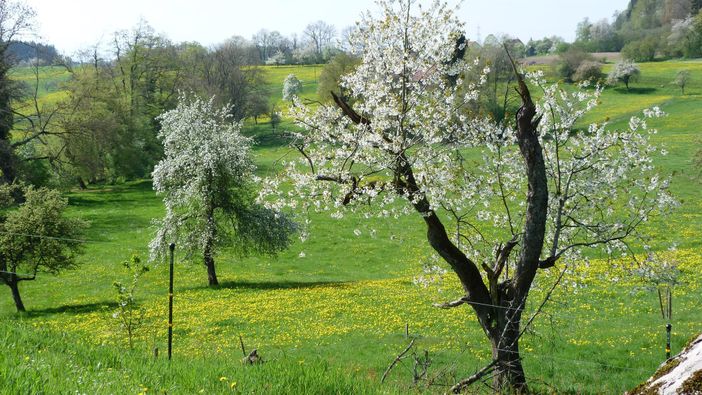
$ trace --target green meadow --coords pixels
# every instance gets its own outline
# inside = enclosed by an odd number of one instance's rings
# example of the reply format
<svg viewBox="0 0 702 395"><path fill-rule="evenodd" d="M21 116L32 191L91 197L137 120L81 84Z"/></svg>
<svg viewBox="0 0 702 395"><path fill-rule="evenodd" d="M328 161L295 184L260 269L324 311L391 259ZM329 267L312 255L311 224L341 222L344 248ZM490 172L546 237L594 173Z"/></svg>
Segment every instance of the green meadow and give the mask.
<svg viewBox="0 0 702 395"><path fill-rule="evenodd" d="M173 360L166 360L168 265L157 261L141 279L136 294L145 319L135 334L135 346L131 350L113 315L117 309L113 281L129 281L122 263L135 254L147 259L147 245L154 232L151 221L164 215L164 206L147 179L122 184L93 186L84 191L67 191L71 215L90 221L80 268L53 276L41 273L36 280L20 284L27 314L16 314L8 287L0 288L0 394L71 393L166 394L223 393L314 393L318 394L443 393L457 381L474 373L490 360L490 347L469 309L439 310L431 304L457 299L461 288L449 273L427 289L413 283L430 254L421 218L415 216L369 220L350 214L339 220L310 212L310 237L274 258L240 257L225 249L216 259L221 286L208 288L205 268L176 255ZM664 360L665 324L659 310L657 294L644 289L627 262L593 259L590 264L575 267L521 342L527 378L537 392L584 394L622 393L648 378ZM671 216L654 220L645 230L663 259L680 266L682 283L674 291L672 344L674 353L702 330L702 179L692 159L702 140L702 61L669 61L641 64L641 79L628 92L622 87L606 88L599 107L583 122L608 121L612 127L626 127L629 117L650 106L658 106L669 115L649 123L659 132L652 138L669 153L653 158L663 175L671 177L671 189L681 203ZM260 177L276 173L279 161L295 155L285 144L282 132L295 126L285 116L287 104L281 98L283 79L292 72L303 82L302 98L314 100L321 66L272 66L263 68L271 100L284 113L284 120L275 132L267 119L245 123L245 133L256 138L254 152ZM379 383L386 368L414 337L418 358L430 357L427 379L413 384L414 359L406 358L392 370L384 384ZM526 310L533 312L559 273L559 267L541 273ZM39 77L57 82L41 92L43 96L61 95L60 84L66 73L46 68ZM248 352L255 347L265 362L254 366L242 365L241 337ZM692 77L684 96L672 82L678 70L690 69ZM34 78L30 71L19 71L16 79ZM473 386L472 391L487 392L487 387Z"/></svg>

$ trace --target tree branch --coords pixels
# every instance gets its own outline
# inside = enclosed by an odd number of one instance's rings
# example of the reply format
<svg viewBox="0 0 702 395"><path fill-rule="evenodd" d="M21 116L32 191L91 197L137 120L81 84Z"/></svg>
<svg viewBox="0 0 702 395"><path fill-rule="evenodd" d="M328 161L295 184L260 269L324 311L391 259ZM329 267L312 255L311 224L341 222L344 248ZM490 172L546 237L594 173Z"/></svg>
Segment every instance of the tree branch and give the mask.
<svg viewBox="0 0 702 395"><path fill-rule="evenodd" d="M463 389L478 381L483 377L491 372L496 364L497 364L497 360L493 360L490 364L487 365L471 376L460 381L452 387L451 387L450 391L455 394L459 394Z"/></svg>
<svg viewBox="0 0 702 395"><path fill-rule="evenodd" d="M465 296L461 298L454 301L446 302L441 304L437 303L433 304L433 306L439 308L443 309L447 309L457 307L464 304L469 303L469 301Z"/></svg>
<svg viewBox="0 0 702 395"><path fill-rule="evenodd" d="M360 115L347 104L344 100L339 97L331 90L331 94L334 101L344 114L349 117L350 120L356 124L370 125L370 120Z"/></svg>
<svg viewBox="0 0 702 395"><path fill-rule="evenodd" d="M398 362L400 362L403 358L410 350L413 346L415 342L416 338L413 338L407 347L399 354L398 354L385 371L381 379L381 383L385 383L384 382L390 372Z"/></svg>

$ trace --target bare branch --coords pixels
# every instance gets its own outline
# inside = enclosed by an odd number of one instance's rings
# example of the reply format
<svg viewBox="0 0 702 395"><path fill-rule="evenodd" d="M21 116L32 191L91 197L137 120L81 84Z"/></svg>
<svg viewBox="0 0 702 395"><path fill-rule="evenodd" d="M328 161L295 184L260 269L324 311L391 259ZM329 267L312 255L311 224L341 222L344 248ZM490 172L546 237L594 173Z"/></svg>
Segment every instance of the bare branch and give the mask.
<svg viewBox="0 0 702 395"><path fill-rule="evenodd" d="M400 362L413 346L416 339L414 337L410 342L408 346L399 354L398 354L385 371L381 379L381 383L385 383L384 382L390 372L395 366L398 362Z"/></svg>
<svg viewBox="0 0 702 395"><path fill-rule="evenodd" d="M471 376L460 381L456 384L450 389L451 392L457 394L461 392L465 388L480 380L481 378L490 373L491 373L498 361L494 360L490 363Z"/></svg>
<svg viewBox="0 0 702 395"><path fill-rule="evenodd" d="M443 309L447 309L457 307L463 304L469 303L469 301L466 296L454 301L446 302L441 304L437 303L433 304L433 306L439 308Z"/></svg>

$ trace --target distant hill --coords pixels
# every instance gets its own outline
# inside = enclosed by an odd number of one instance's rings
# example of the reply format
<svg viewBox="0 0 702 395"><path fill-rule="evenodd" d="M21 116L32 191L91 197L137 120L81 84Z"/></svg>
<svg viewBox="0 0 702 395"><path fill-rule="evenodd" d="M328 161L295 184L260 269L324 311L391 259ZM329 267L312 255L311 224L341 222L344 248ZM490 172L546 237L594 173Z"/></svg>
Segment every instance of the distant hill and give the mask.
<svg viewBox="0 0 702 395"><path fill-rule="evenodd" d="M702 7L702 0L630 0L627 9L619 14L614 23L615 28L626 38L635 39L655 32L662 29L669 28L677 20L682 20L688 17L697 15Z"/></svg>
<svg viewBox="0 0 702 395"><path fill-rule="evenodd" d="M9 44L7 53L13 63L28 64L37 58L43 64L52 64L58 56L58 53L54 45L38 43L32 41L28 42L20 41L14 41Z"/></svg>
<svg viewBox="0 0 702 395"><path fill-rule="evenodd" d="M650 61L656 58L675 58L679 57L694 58L702 56L702 0L630 0L626 9L616 15L612 21L605 19L598 21L591 21L586 18L577 24L575 45L589 52L616 52L621 51L624 57L637 61Z"/></svg>

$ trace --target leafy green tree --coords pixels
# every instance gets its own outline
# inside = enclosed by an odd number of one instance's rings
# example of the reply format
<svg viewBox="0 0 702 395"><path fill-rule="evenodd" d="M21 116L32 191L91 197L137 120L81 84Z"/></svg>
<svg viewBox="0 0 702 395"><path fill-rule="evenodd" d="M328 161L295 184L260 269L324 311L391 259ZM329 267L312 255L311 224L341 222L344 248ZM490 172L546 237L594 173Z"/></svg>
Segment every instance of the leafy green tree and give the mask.
<svg viewBox="0 0 702 395"><path fill-rule="evenodd" d="M353 71L360 63L360 59L353 55L343 52L331 58L329 62L325 65L320 74L318 83L317 96L321 102L328 102L332 100L331 91L344 100L348 100L349 92L345 89L341 87L341 78L345 75Z"/></svg>
<svg viewBox="0 0 702 395"><path fill-rule="evenodd" d="M555 65L559 76L565 80L571 82L573 81L573 76L583 62L588 61L594 61L593 56L582 49L577 47L570 47L566 52L559 54L559 60Z"/></svg>
<svg viewBox="0 0 702 395"><path fill-rule="evenodd" d="M19 94L18 85L10 79L9 74L12 64L8 51L10 45L14 38L30 29L35 15L34 10L21 2L9 0L0 0L0 177L4 183L12 183L17 176L17 160L12 143L11 133L14 125L12 102Z"/></svg>
<svg viewBox="0 0 702 395"><path fill-rule="evenodd" d="M77 182L81 188L86 188L87 184L114 180L120 175L115 161L119 150L124 148L119 143L126 127L123 115L128 113L125 103L114 91L113 79L109 70L94 50L90 64L79 68L72 69L70 82L66 84L67 97L63 103L73 111L59 119L62 129L71 132L62 136L64 147L62 164L59 169L59 175L69 183Z"/></svg>
<svg viewBox="0 0 702 395"><path fill-rule="evenodd" d="M141 22L133 30L117 32L109 49L113 52L114 59L103 59L96 47L82 55L82 67L69 68L72 77L65 86L67 97L63 105L72 111L61 117L61 126L67 132L63 136L65 148L62 152L60 174L82 186L89 182L113 182L120 178L147 177L162 154L162 147L156 136L158 125L153 119L160 113L174 107L177 91L184 86L196 85L201 87L203 61L206 51L199 51L197 46L184 44L176 46L154 32L148 24Z"/></svg>
<svg viewBox="0 0 702 395"><path fill-rule="evenodd" d="M67 206L67 199L62 197L58 191L44 188L29 187L23 190L25 201L17 209L9 211L6 216L0 220L0 281L10 288L18 312L26 311L19 290L19 282L34 280L39 272L54 274L77 267L76 256L82 252L82 243L79 239L83 236L83 231L87 224L83 221L65 216L65 210ZM0 193L6 197L0 200L7 202L13 186L5 186Z"/></svg>
<svg viewBox="0 0 702 395"><path fill-rule="evenodd" d="M174 242L186 251L189 257L199 253L207 270L209 285L218 285L215 265L215 256L219 246L232 246L241 257L251 253L273 255L288 247L297 226L281 213L266 208L256 203L252 180L255 168L250 155L251 140L240 133L241 124L232 121L231 110L228 106L217 108L214 103L214 99L204 100L181 94L176 108L157 117L162 126L159 135L163 141L165 156L153 170L154 189L165 197L166 215L158 224L159 228L150 246L152 260L163 258L169 243Z"/></svg>
<svg viewBox="0 0 702 395"><path fill-rule="evenodd" d="M656 53L658 47L659 49L659 39L655 36L650 36L642 39L630 42L623 47L621 52L624 58L639 62L645 62L654 60Z"/></svg>

